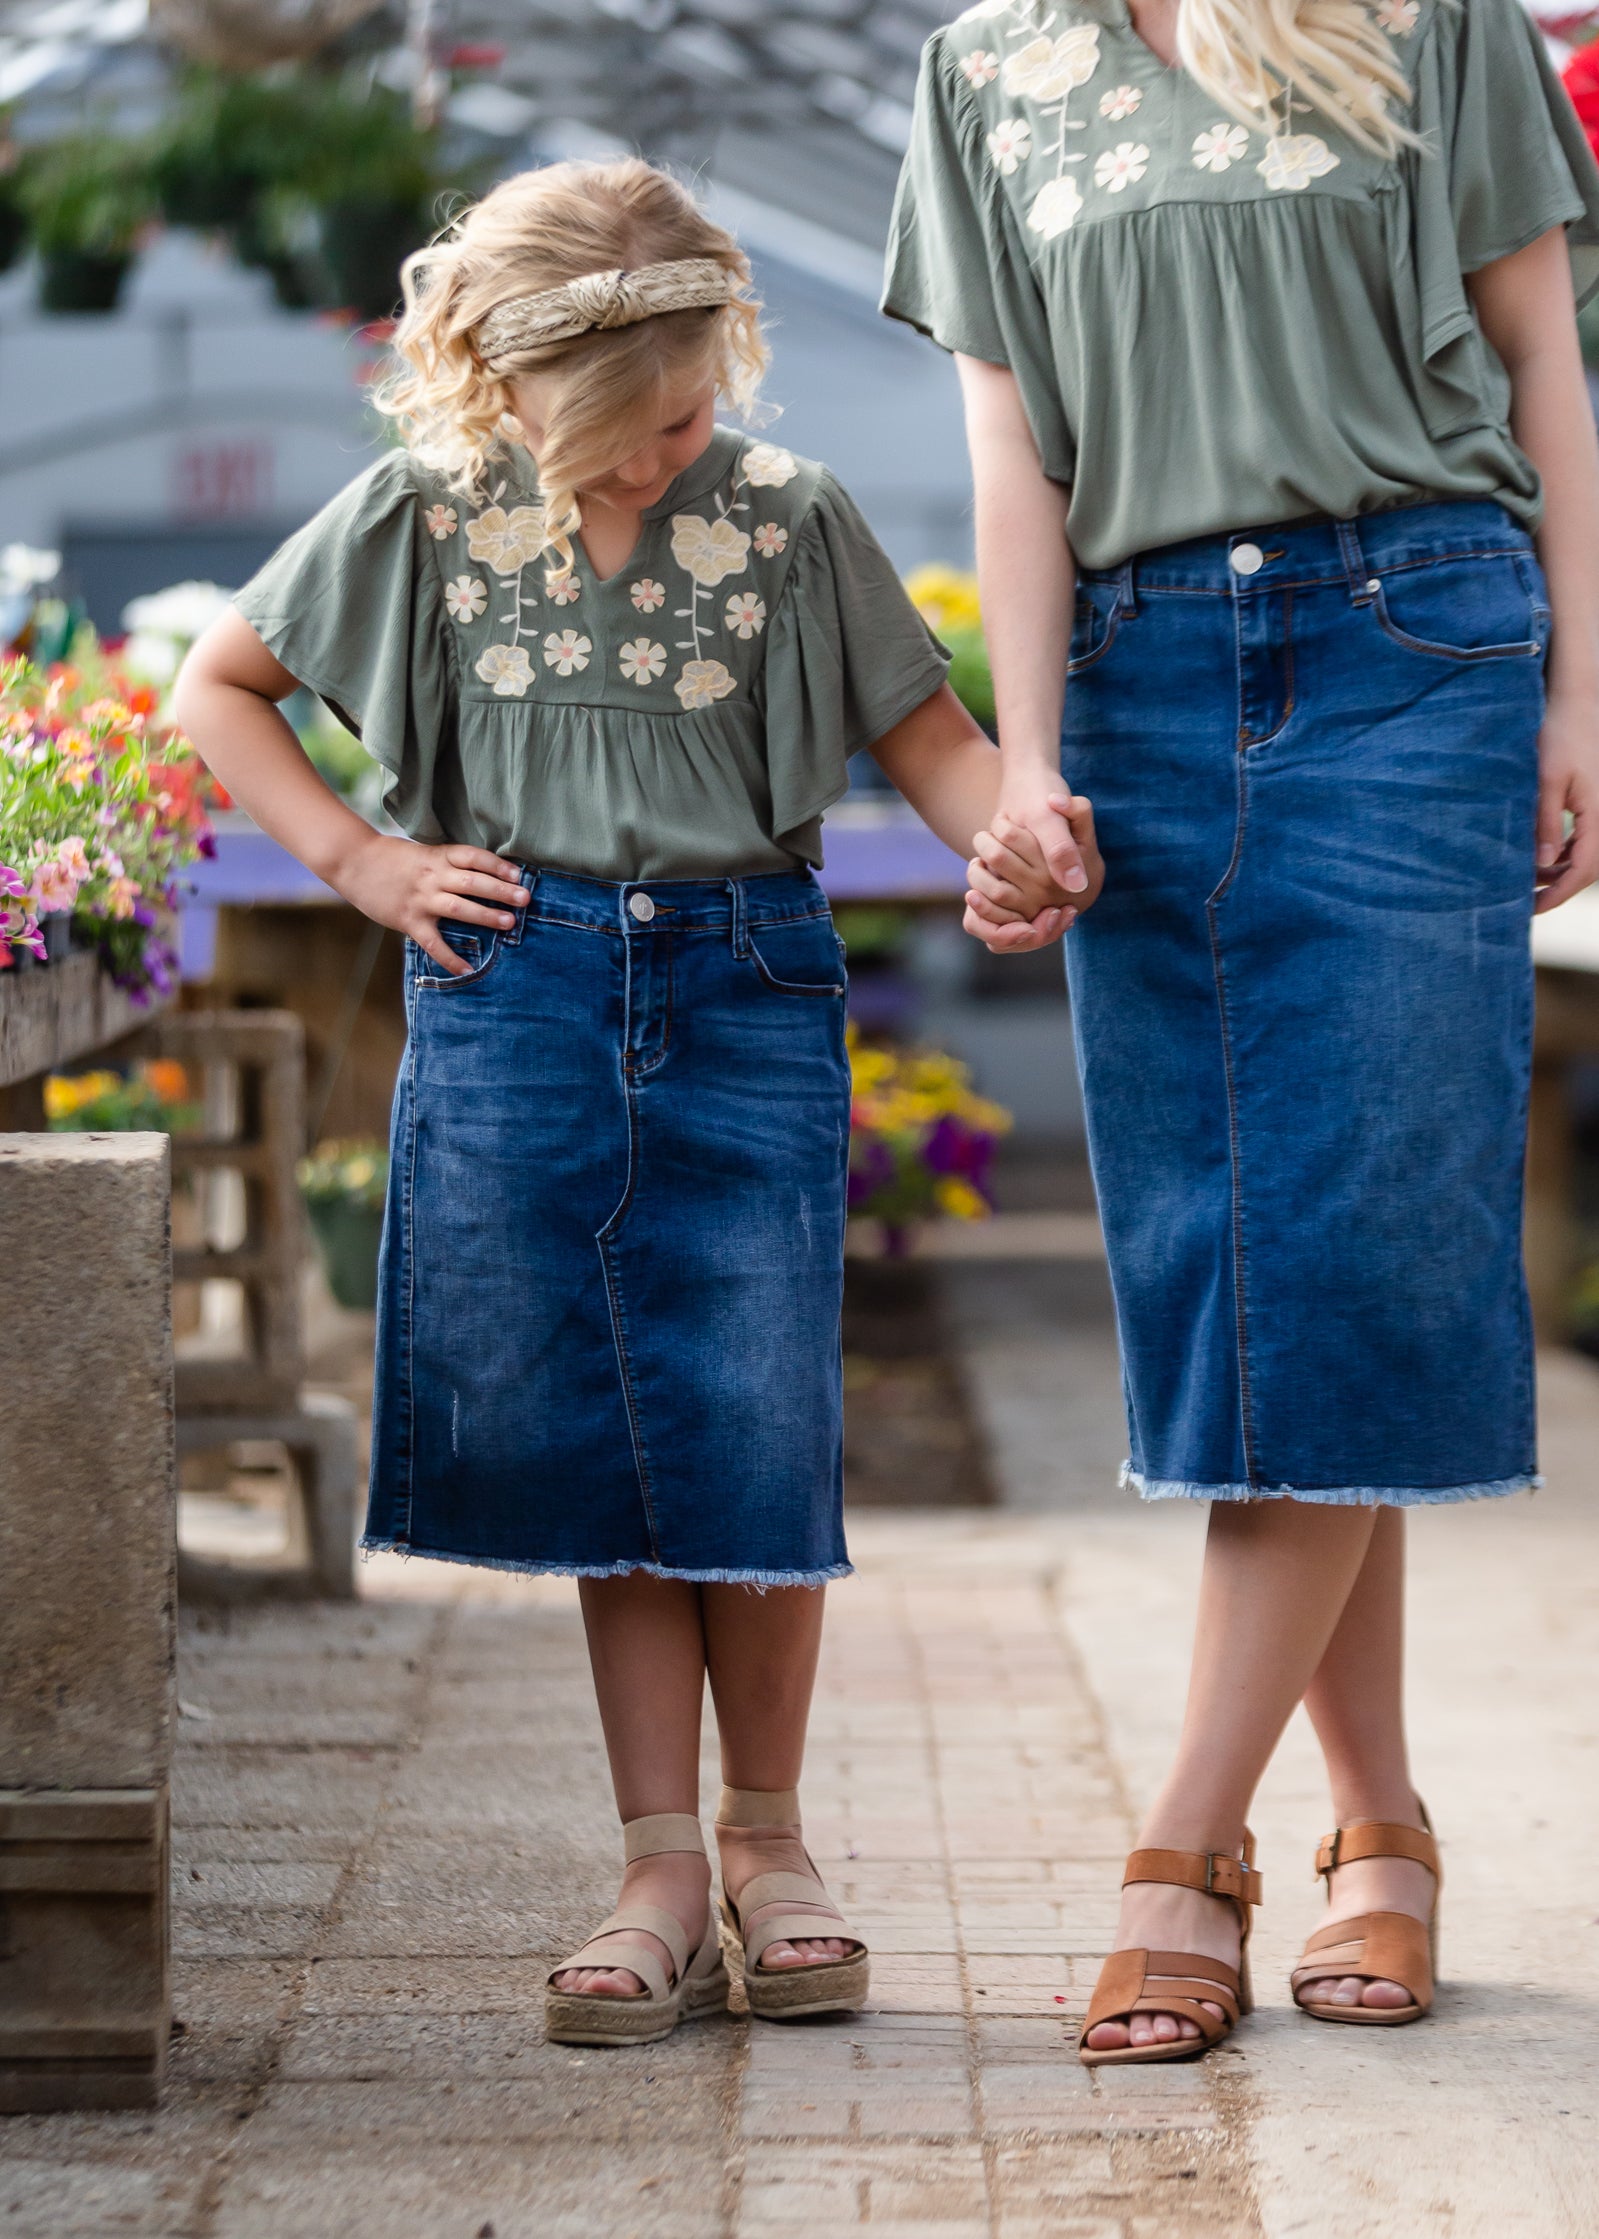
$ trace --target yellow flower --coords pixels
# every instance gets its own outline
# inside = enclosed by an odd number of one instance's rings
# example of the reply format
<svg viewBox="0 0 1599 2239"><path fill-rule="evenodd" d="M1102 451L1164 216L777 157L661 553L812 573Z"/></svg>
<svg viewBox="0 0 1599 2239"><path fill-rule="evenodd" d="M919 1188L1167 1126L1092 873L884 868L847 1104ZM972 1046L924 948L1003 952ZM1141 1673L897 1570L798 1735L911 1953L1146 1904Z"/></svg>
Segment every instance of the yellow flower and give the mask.
<svg viewBox="0 0 1599 2239"><path fill-rule="evenodd" d="M46 1118L53 1121L70 1117L87 1105L106 1095L118 1092L124 1086L120 1076L108 1070L101 1070L74 1077L54 1075L47 1077L44 1090Z"/></svg>
<svg viewBox="0 0 1599 2239"><path fill-rule="evenodd" d="M989 1209L985 1201L969 1183L957 1177L949 1176L940 1179L935 1185L934 1196L941 1210L952 1217L964 1220L979 1220L987 1217Z"/></svg>
<svg viewBox="0 0 1599 2239"><path fill-rule="evenodd" d="M980 628L981 616L977 583L974 575L940 564L929 564L915 570L904 580L907 594L933 630Z"/></svg>

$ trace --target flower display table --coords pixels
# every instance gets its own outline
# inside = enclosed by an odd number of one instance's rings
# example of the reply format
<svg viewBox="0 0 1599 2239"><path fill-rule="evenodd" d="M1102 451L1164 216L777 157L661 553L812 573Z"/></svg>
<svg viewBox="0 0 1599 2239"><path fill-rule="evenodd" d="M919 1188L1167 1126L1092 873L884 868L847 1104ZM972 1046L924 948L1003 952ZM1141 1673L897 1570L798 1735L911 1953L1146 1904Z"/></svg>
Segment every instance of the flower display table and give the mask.
<svg viewBox="0 0 1599 2239"><path fill-rule="evenodd" d="M0 1092L76 1063L145 1024L171 999L151 996L140 1002L119 988L92 953L83 950L46 967L0 972Z"/></svg>

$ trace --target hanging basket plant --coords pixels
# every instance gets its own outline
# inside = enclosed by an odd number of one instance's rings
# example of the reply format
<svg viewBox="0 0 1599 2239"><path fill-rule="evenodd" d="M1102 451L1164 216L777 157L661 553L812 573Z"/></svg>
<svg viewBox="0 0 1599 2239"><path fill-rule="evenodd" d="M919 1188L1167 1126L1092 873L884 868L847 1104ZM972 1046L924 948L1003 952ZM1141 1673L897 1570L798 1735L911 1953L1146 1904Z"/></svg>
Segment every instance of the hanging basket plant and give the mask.
<svg viewBox="0 0 1599 2239"><path fill-rule="evenodd" d="M147 148L143 143L87 131L61 138L32 156L20 172L19 195L40 260L40 304L51 313L114 311L140 235L155 213Z"/></svg>
<svg viewBox="0 0 1599 2239"><path fill-rule="evenodd" d="M383 0L151 0L150 19L155 33L192 60L237 73L314 55L345 31L383 5Z"/></svg>

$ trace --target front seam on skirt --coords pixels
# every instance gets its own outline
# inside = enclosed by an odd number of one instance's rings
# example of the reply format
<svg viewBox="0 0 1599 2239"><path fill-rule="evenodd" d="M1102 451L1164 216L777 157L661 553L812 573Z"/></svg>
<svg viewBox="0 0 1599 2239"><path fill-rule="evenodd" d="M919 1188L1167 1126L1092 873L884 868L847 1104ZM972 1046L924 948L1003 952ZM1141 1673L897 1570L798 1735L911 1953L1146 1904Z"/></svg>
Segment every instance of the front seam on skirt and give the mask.
<svg viewBox="0 0 1599 2239"><path fill-rule="evenodd" d="M672 1567L648 1560L624 1559L606 1565L502 1558L419 1546L397 1538L367 1536L358 1543L363 1558L375 1553L392 1553L405 1560L414 1558L526 1575L602 1578L638 1574L689 1583L721 1583L746 1585L761 1590L780 1587L815 1587L854 1575L854 1566L847 1562L805 1572L727 1568L701 1569Z"/></svg>
<svg viewBox="0 0 1599 2239"><path fill-rule="evenodd" d="M1124 1461L1118 1479L1120 1489L1134 1489L1143 1500L1194 1500L1240 1502L1289 1499L1308 1504L1386 1506L1444 1505L1468 1499L1505 1497L1542 1487L1545 1481L1540 1473L1526 1473L1496 1480L1470 1482L1446 1487L1401 1487L1371 1486L1310 1488L1150 1479Z"/></svg>

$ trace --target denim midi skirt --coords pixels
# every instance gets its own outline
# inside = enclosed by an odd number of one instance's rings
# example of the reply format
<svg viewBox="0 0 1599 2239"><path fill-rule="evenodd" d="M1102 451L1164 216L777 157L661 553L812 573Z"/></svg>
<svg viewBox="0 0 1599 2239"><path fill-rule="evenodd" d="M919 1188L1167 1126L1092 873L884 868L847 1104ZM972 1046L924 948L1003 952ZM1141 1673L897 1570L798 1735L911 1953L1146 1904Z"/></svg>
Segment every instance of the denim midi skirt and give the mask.
<svg viewBox="0 0 1599 2239"><path fill-rule="evenodd" d="M840 1321L850 1094L842 956L824 896L809 871L701 882L608 883L541 870L513 932L446 923L445 938L473 969L449 978L414 944L407 954L408 1045L397 1090L381 1273L373 1460L365 1546L519 1571L810 1586L844 1574Z"/></svg>
<svg viewBox="0 0 1599 2239"><path fill-rule="evenodd" d="M1530 538L1496 503L1425 504L1345 522L1309 521L1172 545L1079 581L1063 741L1063 769L1093 800L1108 873L1103 896L1067 941L1074 1024L1121 1342L1130 1445L1125 1480L1146 1496L1410 1505L1514 1492L1536 1482L1532 1334L1521 1261L1521 1202L1534 992L1529 940L1548 603Z"/></svg>

